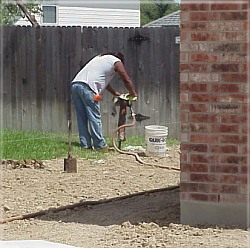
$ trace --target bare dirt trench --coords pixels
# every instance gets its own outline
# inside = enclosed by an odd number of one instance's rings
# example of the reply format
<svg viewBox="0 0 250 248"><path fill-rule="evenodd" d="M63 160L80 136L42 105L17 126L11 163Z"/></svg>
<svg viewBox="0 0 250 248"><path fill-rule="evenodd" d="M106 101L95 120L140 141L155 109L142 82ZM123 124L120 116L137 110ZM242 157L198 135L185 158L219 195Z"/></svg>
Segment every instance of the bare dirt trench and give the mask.
<svg viewBox="0 0 250 248"><path fill-rule="evenodd" d="M2 219L8 218L12 216L42 211L54 208L61 208L71 204L79 206L58 212L48 211L44 215L22 220L13 221L1 225L1 240L46 240L81 247L101 248L110 247L225 247L248 247L248 232L242 227L189 226L180 224L180 210L179 191L178 187L180 174L178 171L171 171L166 169L142 165L135 161L134 157L114 152L113 154L102 160L90 160L77 158L78 173L64 173L63 168L63 159L44 161L44 167L19 168L4 164L1 168L2 185L1 190ZM169 149L167 158L142 158L147 162L179 168L179 146Z"/></svg>

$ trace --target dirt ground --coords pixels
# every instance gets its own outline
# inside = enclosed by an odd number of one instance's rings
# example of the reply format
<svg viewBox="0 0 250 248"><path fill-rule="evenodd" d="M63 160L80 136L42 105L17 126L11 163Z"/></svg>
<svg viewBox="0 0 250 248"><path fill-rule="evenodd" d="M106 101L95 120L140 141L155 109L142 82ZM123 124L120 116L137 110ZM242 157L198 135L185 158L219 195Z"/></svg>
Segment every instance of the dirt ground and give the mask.
<svg viewBox="0 0 250 248"><path fill-rule="evenodd" d="M162 247L184 247L225 248L250 247L248 233L245 228L229 226L220 227L212 226L190 226L180 224L179 177L179 172L157 167L139 164L133 156L113 152L107 159L95 160L77 159L78 173L65 173L63 169L64 163L63 159L44 161L43 166L29 166L25 168L8 164L1 165L1 171L2 185L1 190L2 220L14 216L48 210L42 215L27 219L8 222L0 225L2 240L44 240L86 248L127 247L147 247L151 248ZM166 158L145 157L141 158L147 162L162 166L171 166L179 169L179 146L170 149ZM59 207L64 208L69 205L69 208L61 211L57 211Z"/></svg>

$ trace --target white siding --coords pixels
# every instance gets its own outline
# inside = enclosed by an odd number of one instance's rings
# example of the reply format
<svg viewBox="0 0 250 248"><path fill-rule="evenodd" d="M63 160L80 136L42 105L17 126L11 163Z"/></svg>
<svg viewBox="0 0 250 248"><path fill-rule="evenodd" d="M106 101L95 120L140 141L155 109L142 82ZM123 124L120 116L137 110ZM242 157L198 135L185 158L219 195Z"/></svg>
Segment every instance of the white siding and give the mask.
<svg viewBox="0 0 250 248"><path fill-rule="evenodd" d="M107 27L140 27L140 10L118 9L91 8L81 7L68 7L58 6L58 23L52 26L84 26ZM31 25L28 21L24 19L20 19L15 25ZM47 26L49 24L43 24L41 16L36 16L37 21L42 25Z"/></svg>

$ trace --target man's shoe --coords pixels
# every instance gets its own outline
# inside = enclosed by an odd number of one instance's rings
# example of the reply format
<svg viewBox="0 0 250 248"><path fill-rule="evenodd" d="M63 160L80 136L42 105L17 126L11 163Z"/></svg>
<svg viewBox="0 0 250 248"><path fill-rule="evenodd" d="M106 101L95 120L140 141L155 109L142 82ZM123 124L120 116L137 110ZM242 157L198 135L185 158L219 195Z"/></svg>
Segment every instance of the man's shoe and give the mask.
<svg viewBox="0 0 250 248"><path fill-rule="evenodd" d="M82 149L87 150L93 150L93 147L82 147Z"/></svg>
<svg viewBox="0 0 250 248"><path fill-rule="evenodd" d="M116 150L112 147L111 147L105 146L107 147L100 148L100 151L105 152L114 151Z"/></svg>

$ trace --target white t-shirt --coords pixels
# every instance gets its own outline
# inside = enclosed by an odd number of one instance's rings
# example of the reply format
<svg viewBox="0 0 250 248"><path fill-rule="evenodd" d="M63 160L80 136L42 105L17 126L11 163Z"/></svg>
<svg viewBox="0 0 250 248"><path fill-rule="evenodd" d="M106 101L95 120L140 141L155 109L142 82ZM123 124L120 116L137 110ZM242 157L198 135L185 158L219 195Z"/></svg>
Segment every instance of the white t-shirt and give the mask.
<svg viewBox="0 0 250 248"><path fill-rule="evenodd" d="M92 90L97 93L97 94L102 92L111 80L115 74L114 65L116 62L121 61L120 59L112 55L98 55L88 62L75 77L72 81L72 83L78 81L83 82L89 85Z"/></svg>

